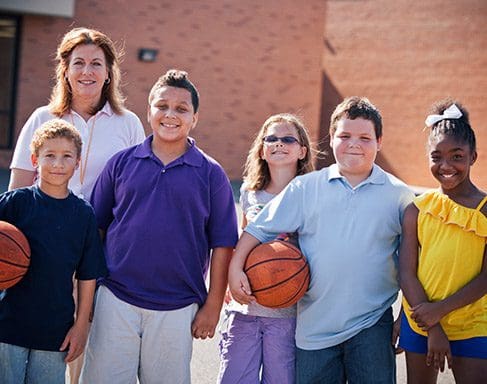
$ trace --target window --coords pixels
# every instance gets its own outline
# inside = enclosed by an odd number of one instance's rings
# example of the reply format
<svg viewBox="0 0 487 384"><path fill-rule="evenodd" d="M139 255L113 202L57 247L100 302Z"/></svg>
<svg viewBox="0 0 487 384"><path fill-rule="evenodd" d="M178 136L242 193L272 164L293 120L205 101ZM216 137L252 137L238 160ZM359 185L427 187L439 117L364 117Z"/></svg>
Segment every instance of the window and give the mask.
<svg viewBox="0 0 487 384"><path fill-rule="evenodd" d="M17 59L19 36L19 21L17 16L0 15L0 107L0 149L8 149L12 148L14 127L15 105L16 82L17 72Z"/></svg>

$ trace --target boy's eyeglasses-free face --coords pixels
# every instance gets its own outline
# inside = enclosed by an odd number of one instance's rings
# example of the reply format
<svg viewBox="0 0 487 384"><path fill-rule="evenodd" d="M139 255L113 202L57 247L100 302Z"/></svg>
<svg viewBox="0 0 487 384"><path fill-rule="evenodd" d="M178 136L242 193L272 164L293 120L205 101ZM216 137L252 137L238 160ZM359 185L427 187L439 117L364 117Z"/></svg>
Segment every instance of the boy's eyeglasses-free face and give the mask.
<svg viewBox="0 0 487 384"><path fill-rule="evenodd" d="M299 143L299 140L292 136L288 136L278 137L274 135L268 135L270 136L266 136L263 138L263 142L269 144L277 143L279 141L284 144L290 144Z"/></svg>

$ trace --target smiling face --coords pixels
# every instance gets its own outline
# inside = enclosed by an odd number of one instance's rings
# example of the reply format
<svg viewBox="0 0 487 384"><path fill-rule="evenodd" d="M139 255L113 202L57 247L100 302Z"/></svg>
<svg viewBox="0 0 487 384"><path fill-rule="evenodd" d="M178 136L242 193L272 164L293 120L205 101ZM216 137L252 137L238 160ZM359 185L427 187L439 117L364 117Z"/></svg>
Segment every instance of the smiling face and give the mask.
<svg viewBox="0 0 487 384"><path fill-rule="evenodd" d="M374 127L372 121L361 118L352 119L342 118L337 122L336 129L331 139L330 143L341 175L347 178L347 179L353 187L364 180L370 175L377 153L380 149L381 145L381 138L377 139Z"/></svg>
<svg viewBox="0 0 487 384"><path fill-rule="evenodd" d="M267 162L269 167L278 166L293 166L297 168L298 160L303 159L306 154L307 148L301 145L298 133L294 125L287 122L279 122L270 125L267 129L265 137L271 138L272 139L279 138L277 141L264 141L262 149L261 158ZM294 142L285 143L280 138L289 137L296 139Z"/></svg>
<svg viewBox="0 0 487 384"><path fill-rule="evenodd" d="M39 177L39 185L42 191L49 195L57 198L66 196L68 191L68 182L73 175L79 163L78 151L73 141L63 137L56 137L58 138L47 139L39 149L37 154L32 154L31 158L33 166L36 167Z"/></svg>
<svg viewBox="0 0 487 384"><path fill-rule="evenodd" d="M190 131L195 127L198 118L198 114L194 112L194 108L192 103L191 94L187 89L169 86L163 86L155 92L148 107L148 121L154 134L153 145L157 145L162 144L166 146L169 145L176 149L186 147L186 142Z"/></svg>
<svg viewBox="0 0 487 384"><path fill-rule="evenodd" d="M69 63L66 75L71 88L73 98L90 98L93 104L97 104L101 96L102 90L106 80L108 79L108 70L105 55L101 48L93 44L82 44L74 48L70 56Z"/></svg>
<svg viewBox="0 0 487 384"><path fill-rule="evenodd" d="M476 151L472 151L468 143L462 141L448 135L440 134L430 138L429 145L429 160L430 170L432 174L439 182L443 191L449 191L457 189L470 183L470 168L476 160L477 156Z"/></svg>

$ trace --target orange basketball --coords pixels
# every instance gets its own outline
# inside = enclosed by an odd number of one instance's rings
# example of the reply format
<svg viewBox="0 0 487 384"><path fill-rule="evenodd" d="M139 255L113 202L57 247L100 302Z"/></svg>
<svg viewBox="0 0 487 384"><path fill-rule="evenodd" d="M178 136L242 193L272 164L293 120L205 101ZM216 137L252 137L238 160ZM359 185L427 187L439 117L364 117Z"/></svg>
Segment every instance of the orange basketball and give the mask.
<svg viewBox="0 0 487 384"><path fill-rule="evenodd" d="M8 222L0 221L0 291L9 288L17 283L26 273L30 263L30 249L28 241L22 232L16 227Z"/></svg>
<svg viewBox="0 0 487 384"><path fill-rule="evenodd" d="M252 292L258 303L264 306L274 308L283 308L288 307L296 303L304 294L309 287L310 273L308 263L298 248L287 242L279 240L275 240L270 242L262 244L253 249L246 260L244 271L248 277Z"/></svg>

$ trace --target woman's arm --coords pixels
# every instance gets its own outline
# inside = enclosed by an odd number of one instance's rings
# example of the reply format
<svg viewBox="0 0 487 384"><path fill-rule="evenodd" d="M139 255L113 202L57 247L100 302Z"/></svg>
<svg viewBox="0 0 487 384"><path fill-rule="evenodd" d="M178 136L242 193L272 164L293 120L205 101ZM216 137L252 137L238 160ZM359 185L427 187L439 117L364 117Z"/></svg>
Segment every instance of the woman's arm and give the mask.
<svg viewBox="0 0 487 384"><path fill-rule="evenodd" d="M11 169L9 185L8 186L8 190L10 190L18 188L25 187L33 185L36 173L35 171L32 171L16 168Z"/></svg>

